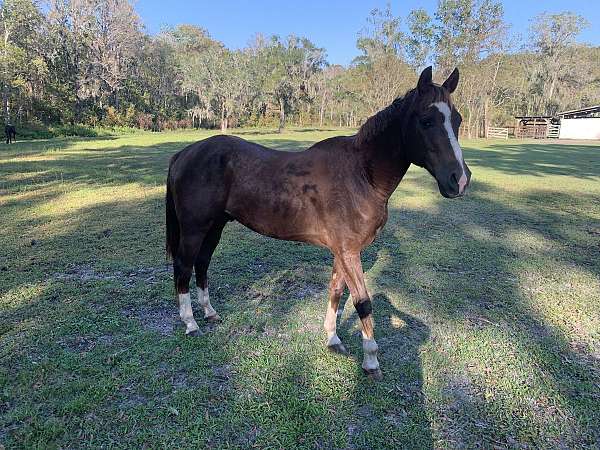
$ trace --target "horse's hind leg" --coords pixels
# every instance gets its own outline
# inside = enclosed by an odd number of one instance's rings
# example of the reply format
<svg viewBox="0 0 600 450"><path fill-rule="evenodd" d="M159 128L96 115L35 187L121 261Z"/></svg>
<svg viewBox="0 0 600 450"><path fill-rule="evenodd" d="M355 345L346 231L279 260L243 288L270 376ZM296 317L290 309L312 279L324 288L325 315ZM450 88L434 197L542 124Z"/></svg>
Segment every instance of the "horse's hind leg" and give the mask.
<svg viewBox="0 0 600 450"><path fill-rule="evenodd" d="M345 354L348 353L336 333L337 318L339 305L340 300L345 290L346 284L340 264L339 260L335 257L334 261L329 288L329 298L326 316L324 323L324 327L327 334L327 345L330 350L339 353Z"/></svg>
<svg viewBox="0 0 600 450"><path fill-rule="evenodd" d="M206 232L199 229L194 229L193 233L187 233L181 236L176 256L174 259L174 277L176 290L178 295L179 309L180 317L186 326L186 335L194 335L199 334L199 328L194 318L189 290L189 283L192 273L193 266L195 258L203 242Z"/></svg>
<svg viewBox="0 0 600 450"><path fill-rule="evenodd" d="M212 306L209 297L207 272L213 253L219 242L223 228L227 222L226 218L213 222L213 225L206 235L199 252L196 257L194 265L198 297L198 300L204 311L204 319L210 322L216 322L220 320L219 316Z"/></svg>

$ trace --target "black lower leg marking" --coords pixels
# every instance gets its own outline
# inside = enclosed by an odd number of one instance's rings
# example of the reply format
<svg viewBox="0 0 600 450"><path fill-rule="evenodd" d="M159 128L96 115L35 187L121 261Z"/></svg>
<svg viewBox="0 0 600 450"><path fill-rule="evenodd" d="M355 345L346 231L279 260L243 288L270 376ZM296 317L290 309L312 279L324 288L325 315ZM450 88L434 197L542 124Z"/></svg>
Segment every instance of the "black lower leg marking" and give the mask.
<svg viewBox="0 0 600 450"><path fill-rule="evenodd" d="M355 305L355 308L357 312L360 319L362 319L368 316L372 313L372 305L370 299L366 299L359 302Z"/></svg>

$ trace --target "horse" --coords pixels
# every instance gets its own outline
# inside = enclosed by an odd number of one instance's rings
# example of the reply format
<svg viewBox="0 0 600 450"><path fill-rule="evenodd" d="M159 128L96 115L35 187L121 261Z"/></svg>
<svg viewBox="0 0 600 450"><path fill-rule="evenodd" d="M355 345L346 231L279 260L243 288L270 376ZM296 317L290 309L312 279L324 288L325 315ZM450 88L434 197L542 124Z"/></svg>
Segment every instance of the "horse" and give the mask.
<svg viewBox="0 0 600 450"><path fill-rule="evenodd" d="M5 127L6 144L9 144L13 142L16 138L16 129L14 125L10 124L6 124Z"/></svg>
<svg viewBox="0 0 600 450"><path fill-rule="evenodd" d="M371 301L366 288L361 262L361 251L372 242L388 219L388 201L412 163L426 169L435 179L442 197L449 198L463 197L472 175L465 162L457 138L462 118L450 99L459 82L459 72L456 68L441 86L432 82L432 67L427 67L420 75L417 86L368 119L354 136L339 136L323 140L300 152L277 151L233 136L218 135L193 143L171 157L166 186L166 251L173 260L173 275L181 319L186 327L185 335L200 335L191 304L189 282L194 268L199 302L206 321L215 322L221 320L209 300L207 270L226 223L234 220L263 235L279 239L304 242L329 249L333 256L333 261L324 326L327 336L326 346L332 351L347 354L346 350L336 333L337 311L341 297L347 285L362 327L363 369L371 379L380 380L382 374L377 356L378 346L375 340Z"/></svg>

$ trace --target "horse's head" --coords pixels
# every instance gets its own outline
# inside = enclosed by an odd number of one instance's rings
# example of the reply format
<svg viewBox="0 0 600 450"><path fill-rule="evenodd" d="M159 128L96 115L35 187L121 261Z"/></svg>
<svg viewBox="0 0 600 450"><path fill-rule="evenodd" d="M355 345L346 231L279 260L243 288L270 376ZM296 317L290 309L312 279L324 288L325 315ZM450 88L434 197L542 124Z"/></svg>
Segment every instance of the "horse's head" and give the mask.
<svg viewBox="0 0 600 450"><path fill-rule="evenodd" d="M406 128L407 150L411 162L428 170L436 180L441 194L447 198L454 198L463 195L470 181L471 173L463 158L462 151L457 138L462 118L451 101L451 95L456 89L459 79L459 73L457 68L440 87L432 82L432 68L428 67L421 74L416 88L414 92L415 96Z"/></svg>

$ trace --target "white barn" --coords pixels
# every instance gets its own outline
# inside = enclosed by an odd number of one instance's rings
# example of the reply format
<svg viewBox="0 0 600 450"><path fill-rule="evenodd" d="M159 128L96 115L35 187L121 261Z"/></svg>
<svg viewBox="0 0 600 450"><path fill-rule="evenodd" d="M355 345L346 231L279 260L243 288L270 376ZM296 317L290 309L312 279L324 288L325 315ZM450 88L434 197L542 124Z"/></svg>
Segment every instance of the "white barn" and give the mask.
<svg viewBox="0 0 600 450"><path fill-rule="evenodd" d="M560 124L559 139L596 139L600 140L600 105L583 108L577 110L565 111L558 114L560 118Z"/></svg>

